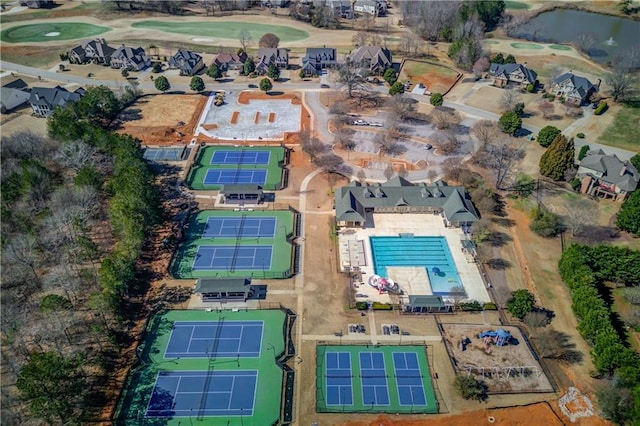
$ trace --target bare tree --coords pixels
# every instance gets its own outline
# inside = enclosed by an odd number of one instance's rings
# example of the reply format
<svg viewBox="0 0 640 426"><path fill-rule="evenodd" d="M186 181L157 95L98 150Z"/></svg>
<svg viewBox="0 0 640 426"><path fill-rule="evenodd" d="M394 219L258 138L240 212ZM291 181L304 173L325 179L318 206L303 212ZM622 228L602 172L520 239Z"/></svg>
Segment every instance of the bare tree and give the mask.
<svg viewBox="0 0 640 426"><path fill-rule="evenodd" d="M301 141L301 149L309 155L312 162L315 162L318 155L325 151L326 149L325 145L316 137L311 137Z"/></svg>
<svg viewBox="0 0 640 426"><path fill-rule="evenodd" d="M567 207L567 217L569 226L574 237L580 235L586 226L594 223L594 217L593 212L598 210L596 204L592 201L583 198L579 198L572 201Z"/></svg>
<svg viewBox="0 0 640 426"><path fill-rule="evenodd" d="M489 143L501 136L502 133L497 122L489 120L481 120L474 123L471 128L470 133L473 138L479 142L479 149L482 150Z"/></svg>
<svg viewBox="0 0 640 426"><path fill-rule="evenodd" d="M3 253L3 261L14 265L29 271L31 275L31 280L26 280L31 282L27 282L27 287L33 289L37 289L41 287L41 278L38 270L41 260L38 252L36 239L32 236L25 234L20 234L13 237L5 246Z"/></svg>
<svg viewBox="0 0 640 426"><path fill-rule="evenodd" d="M552 117L555 111L555 107L553 103L548 101L549 100L542 100L538 102L538 109L541 113L543 117L543 118L548 119Z"/></svg>
<svg viewBox="0 0 640 426"><path fill-rule="evenodd" d="M358 66L349 59L347 59L343 64L338 67L338 82L344 87L346 87L349 98L353 98L355 91L363 89L365 81L364 76L362 76Z"/></svg>
<svg viewBox="0 0 640 426"><path fill-rule="evenodd" d="M577 48L583 52L588 54L596 43L597 41L596 37L591 33L585 32L581 32L583 33L578 34L574 41Z"/></svg>
<svg viewBox="0 0 640 426"><path fill-rule="evenodd" d="M347 173L351 173L351 168L345 164L342 158L332 153L320 156L315 158L315 163L320 167L326 172L328 173L328 180L332 190L338 174Z"/></svg>
<svg viewBox="0 0 640 426"><path fill-rule="evenodd" d="M387 166L383 172L384 175L387 180L391 179L394 175L395 174L392 163L389 162Z"/></svg>
<svg viewBox="0 0 640 426"><path fill-rule="evenodd" d="M361 30L365 32L369 32L375 29L376 19L372 14L366 13L365 13L357 19L358 25L358 26Z"/></svg>
<svg viewBox="0 0 640 426"><path fill-rule="evenodd" d="M454 305L454 308L458 309L460 305L463 300L467 299L467 294L463 286L455 286L449 289L450 293L449 296L452 301Z"/></svg>
<svg viewBox="0 0 640 426"><path fill-rule="evenodd" d="M529 328L531 338L535 336L534 332L541 328L545 327L549 324L550 320L548 313L544 311L533 310L535 311L528 312L523 319L524 322Z"/></svg>
<svg viewBox="0 0 640 426"><path fill-rule="evenodd" d="M406 120L412 118L417 118L419 117L416 111L416 106L418 103L416 100L405 94L398 94L390 97L386 102L386 104L392 113L397 116L401 120Z"/></svg>
<svg viewBox="0 0 640 426"><path fill-rule="evenodd" d="M488 169L495 171L496 175L496 189L506 189L509 187L508 183L511 179L515 167L524 156L526 152L522 147L520 142L515 139L503 136L485 145L484 151L478 152L477 163Z"/></svg>
<svg viewBox="0 0 640 426"><path fill-rule="evenodd" d="M250 32L246 29L242 29L238 34L238 39L240 43L243 50L243 51L247 52L247 48L249 47L253 40Z"/></svg>
<svg viewBox="0 0 640 426"><path fill-rule="evenodd" d="M640 78L625 69L619 67L606 77L606 81L611 87L611 92L614 102L623 101L628 99L635 95Z"/></svg>
<svg viewBox="0 0 640 426"><path fill-rule="evenodd" d="M277 48L279 44L280 40L280 38L276 35L272 33L265 33L260 39L258 43L259 47L268 48Z"/></svg>
<svg viewBox="0 0 640 426"><path fill-rule="evenodd" d="M573 363L581 361L583 357L583 354L575 349L576 345L571 341L571 337L566 333L550 328L542 331L535 340L538 349L541 357L558 359L569 363Z"/></svg>
<svg viewBox="0 0 640 426"><path fill-rule="evenodd" d="M354 45L354 46L358 47L359 46L366 46L369 38L369 34L365 32L361 31L359 31L352 37L352 41Z"/></svg>
<svg viewBox="0 0 640 426"><path fill-rule="evenodd" d="M514 90L508 89L502 93L500 100L500 108L502 112L514 111L516 104L522 102L520 95Z"/></svg>
<svg viewBox="0 0 640 426"><path fill-rule="evenodd" d="M362 168L358 171L357 175L358 181L362 184L364 184L366 181L366 174Z"/></svg>
<svg viewBox="0 0 640 426"><path fill-rule="evenodd" d="M444 107L439 106L434 108L430 115L431 121L435 125L437 129L442 130L451 128L461 123L462 119L459 113L455 110L450 108Z"/></svg>
<svg viewBox="0 0 640 426"><path fill-rule="evenodd" d="M472 69L476 78L480 78L482 74L488 70L490 66L490 64L489 60L486 56L482 56L475 62Z"/></svg>
<svg viewBox="0 0 640 426"><path fill-rule="evenodd" d="M449 155L455 153L459 149L463 142L452 132L447 131L436 133L432 138L434 142L438 144L438 152L439 152L445 155Z"/></svg>

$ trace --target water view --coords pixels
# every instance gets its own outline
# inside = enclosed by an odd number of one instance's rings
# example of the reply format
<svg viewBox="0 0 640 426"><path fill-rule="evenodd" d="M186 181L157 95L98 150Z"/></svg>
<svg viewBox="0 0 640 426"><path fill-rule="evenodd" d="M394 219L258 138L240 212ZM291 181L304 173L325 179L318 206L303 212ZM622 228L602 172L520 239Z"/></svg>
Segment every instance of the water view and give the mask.
<svg viewBox="0 0 640 426"><path fill-rule="evenodd" d="M610 61L635 47L640 49L640 21L577 10L557 9L539 15L515 30L513 35L525 39L543 42L564 43L572 43L578 48L586 52L597 62L604 63Z"/></svg>

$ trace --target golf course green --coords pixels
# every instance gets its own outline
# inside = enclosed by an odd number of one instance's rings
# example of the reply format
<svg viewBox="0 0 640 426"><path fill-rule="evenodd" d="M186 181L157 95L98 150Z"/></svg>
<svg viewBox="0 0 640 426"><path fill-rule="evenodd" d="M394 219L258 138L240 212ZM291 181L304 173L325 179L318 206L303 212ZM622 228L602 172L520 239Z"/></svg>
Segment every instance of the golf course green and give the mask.
<svg viewBox="0 0 640 426"><path fill-rule="evenodd" d="M88 38L108 31L112 28L83 23L40 23L38 24L32 24L16 26L0 32L0 41L11 43L30 42L42 42Z"/></svg>
<svg viewBox="0 0 640 426"><path fill-rule="evenodd" d="M173 33L185 34L206 37L232 39L237 39L240 31L247 30L255 42L259 40L261 36L267 33L271 33L275 34L279 37L281 42L286 42L302 40L308 38L309 34L305 31L286 26L240 22L236 21L196 22L178 22L156 21L142 21L131 24L133 28L144 29L153 29Z"/></svg>

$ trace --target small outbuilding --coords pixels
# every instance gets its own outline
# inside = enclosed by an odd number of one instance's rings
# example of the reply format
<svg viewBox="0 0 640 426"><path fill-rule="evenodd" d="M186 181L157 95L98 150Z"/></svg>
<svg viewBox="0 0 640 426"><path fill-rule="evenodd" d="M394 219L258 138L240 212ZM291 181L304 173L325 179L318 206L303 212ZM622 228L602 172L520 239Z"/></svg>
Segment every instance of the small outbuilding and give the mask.
<svg viewBox="0 0 640 426"><path fill-rule="evenodd" d="M198 278L194 293L199 294L203 302L220 301L246 301L252 294L250 279L244 278Z"/></svg>
<svg viewBox="0 0 640 426"><path fill-rule="evenodd" d="M220 191L222 198L226 204L237 204L241 205L248 204L260 204L264 199L264 194L262 189L260 186L247 184L233 184L229 185L222 185Z"/></svg>

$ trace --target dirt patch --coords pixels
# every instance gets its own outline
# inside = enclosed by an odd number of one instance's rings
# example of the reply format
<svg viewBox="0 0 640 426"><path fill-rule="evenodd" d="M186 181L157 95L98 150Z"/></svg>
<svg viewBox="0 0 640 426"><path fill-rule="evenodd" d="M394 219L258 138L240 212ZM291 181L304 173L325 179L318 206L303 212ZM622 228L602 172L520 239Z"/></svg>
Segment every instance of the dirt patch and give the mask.
<svg viewBox="0 0 640 426"><path fill-rule="evenodd" d="M239 111L234 111L232 114L231 120L231 124L237 124L239 115Z"/></svg>
<svg viewBox="0 0 640 426"><path fill-rule="evenodd" d="M209 96L203 94L185 95L170 95L164 94L144 96L120 114L119 118L121 125L117 131L124 134L128 134L141 140L144 145L167 145L191 141L199 116Z"/></svg>
<svg viewBox="0 0 640 426"><path fill-rule="evenodd" d="M354 421L343 424L349 426L390 426L394 425L411 426L422 426L426 424L437 426L447 426L451 425L462 426L475 426L488 424L501 425L507 426L536 424L550 426L557 425L563 425L564 423L553 410L550 404L545 402L520 407L479 410L463 414L448 416L429 416L428 421L423 416L418 419L398 419L387 416L378 416L369 420Z"/></svg>
<svg viewBox="0 0 640 426"><path fill-rule="evenodd" d="M268 117L268 121L271 123L273 123L275 121L276 115L274 112L270 112Z"/></svg>
<svg viewBox="0 0 640 426"><path fill-rule="evenodd" d="M407 60L402 63L399 79L401 81L410 81L414 84L422 83L431 93L446 93L450 90L461 75L460 73L453 69L436 64L424 61L419 61Z"/></svg>

